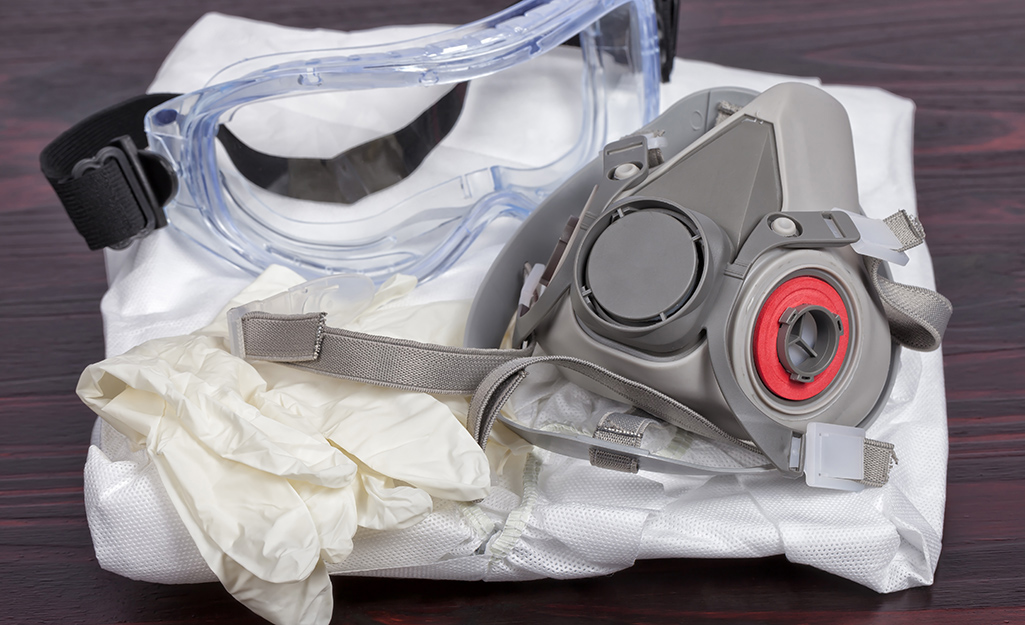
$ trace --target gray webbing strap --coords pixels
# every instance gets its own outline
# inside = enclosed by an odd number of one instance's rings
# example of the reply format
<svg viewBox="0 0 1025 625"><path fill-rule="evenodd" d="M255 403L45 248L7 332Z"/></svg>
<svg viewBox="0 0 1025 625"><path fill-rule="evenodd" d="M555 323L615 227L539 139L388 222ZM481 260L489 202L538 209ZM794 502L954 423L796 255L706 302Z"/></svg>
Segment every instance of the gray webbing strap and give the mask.
<svg viewBox="0 0 1025 625"><path fill-rule="evenodd" d="M657 421L654 418L619 412L608 412L601 418L593 434L594 439L640 448L645 430ZM589 459L592 466L625 472L637 473L639 469L639 463L636 457L595 446L589 449Z"/></svg>
<svg viewBox="0 0 1025 625"><path fill-rule="evenodd" d="M575 358L558 356L539 356L509 361L502 365L485 378L471 400L468 418L468 426L481 447L485 448L493 425L504 404L527 375L527 368L536 364L548 363L580 373L603 385L645 412L687 431L709 439L737 446L756 453L761 453L754 445L731 436L691 409L656 390L613 373L595 364ZM864 478L860 481L867 486L882 486L887 482L892 459L896 459L892 444L865 438L864 446ZM597 430L606 430L608 434L600 435L596 430L594 438L620 444L638 446L645 427L638 421L628 422L617 418L613 424L608 424L606 415ZM589 452L592 464L605 468L636 473L638 460L626 454L595 446Z"/></svg>
<svg viewBox="0 0 1025 625"><path fill-rule="evenodd" d="M717 105L717 115L714 123L715 127L719 125L743 108L742 106L725 101L720 101Z"/></svg>
<svg viewBox="0 0 1025 625"><path fill-rule="evenodd" d="M243 342L240 357L259 360L288 363L314 360L319 356L324 322L326 315L322 313L279 315L260 312L251 312L241 319Z"/></svg>
<svg viewBox="0 0 1025 625"><path fill-rule="evenodd" d="M517 350L457 348L332 328L324 325L324 316L318 313L299 315L277 315L253 311L240 319L243 357L250 359L286 362L294 366L335 377L381 386L437 394L471 395L486 376L503 363L530 355L532 347Z"/></svg>
<svg viewBox="0 0 1025 625"><path fill-rule="evenodd" d="M903 247L896 250L902 252L917 246L923 242L925 238L925 233L924 228L918 218L909 214L905 210L901 210L882 220L900 241Z"/></svg>
<svg viewBox="0 0 1025 625"><path fill-rule="evenodd" d="M629 455L616 452L600 447L591 447L589 450L589 460L591 465L600 468L629 473L637 473L639 470L639 462L637 458Z"/></svg>
<svg viewBox="0 0 1025 625"><path fill-rule="evenodd" d="M934 291L920 287L896 283L881 275L882 261L875 258L866 258L870 280L879 295L888 319L893 338L908 348L921 351L931 351L938 348L952 312L952 305L948 299ZM898 251L904 251L922 243L925 235L921 223L914 217L902 210L883 220L904 246Z"/></svg>
<svg viewBox="0 0 1025 625"><path fill-rule="evenodd" d="M891 466L898 463L893 444L866 438L864 448L864 476L860 483L872 487L881 487L887 483Z"/></svg>
<svg viewBox="0 0 1025 625"><path fill-rule="evenodd" d="M608 412L601 418L593 434L594 438L618 444L639 447L646 429L657 421L653 418L639 415L617 412Z"/></svg>
<svg viewBox="0 0 1025 625"><path fill-rule="evenodd" d="M486 446L494 422L506 402L525 377L530 366L547 363L575 371L592 379L645 412L694 434L759 453L754 445L730 435L688 407L656 390L621 376L588 361L564 356L530 356L532 346L516 350L503 349L456 348L326 327L322 313L291 315L250 312L239 320L243 356L250 359L280 362L331 376L382 386L428 393L472 395L467 425L483 450ZM604 417L594 435L597 440L639 446L641 436L652 420L632 415L618 414ZM887 482L893 445L865 439L865 485L879 486ZM591 463L604 468L637 471L637 459L597 446L591 454Z"/></svg>
<svg viewBox="0 0 1025 625"><path fill-rule="evenodd" d="M468 423L479 444L484 448L495 419L513 391L525 377L527 368L540 363L549 363L585 375L642 410L680 428L703 437L741 447L755 453L760 453L756 447L729 434L688 407L656 390L618 375L593 363L577 358L562 356L537 356L509 361L495 369L484 379L471 400Z"/></svg>
<svg viewBox="0 0 1025 625"><path fill-rule="evenodd" d="M382 386L440 394L472 395L469 424L482 448L486 445L494 420L512 392L526 374L526 367L546 362L576 371L593 379L640 408L692 433L743 447L757 453L757 448L728 434L693 410L655 390L582 359L559 356L530 357L531 347L516 350L457 348L374 335L327 327L321 314L286 315L252 312L240 319L243 354L245 358L282 362L328 375Z"/></svg>

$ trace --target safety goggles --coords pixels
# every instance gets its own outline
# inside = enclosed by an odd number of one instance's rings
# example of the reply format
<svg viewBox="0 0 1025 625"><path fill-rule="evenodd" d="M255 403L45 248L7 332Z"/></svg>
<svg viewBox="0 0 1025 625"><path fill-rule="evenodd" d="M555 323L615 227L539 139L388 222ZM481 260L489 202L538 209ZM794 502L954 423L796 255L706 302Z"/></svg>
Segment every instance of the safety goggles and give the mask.
<svg viewBox="0 0 1025 625"><path fill-rule="evenodd" d="M521 219L564 180L596 155L607 141L630 133L657 115L660 66L667 75L675 37L675 3L646 0L526 0L486 19L424 37L380 45L272 54L242 61L221 70L204 88L184 95L150 94L93 115L54 141L41 155L43 169L90 248L122 248L168 223L212 252L252 272L274 263L287 265L308 276L359 271L379 282L396 271L425 278L453 263L489 222L502 215Z"/></svg>

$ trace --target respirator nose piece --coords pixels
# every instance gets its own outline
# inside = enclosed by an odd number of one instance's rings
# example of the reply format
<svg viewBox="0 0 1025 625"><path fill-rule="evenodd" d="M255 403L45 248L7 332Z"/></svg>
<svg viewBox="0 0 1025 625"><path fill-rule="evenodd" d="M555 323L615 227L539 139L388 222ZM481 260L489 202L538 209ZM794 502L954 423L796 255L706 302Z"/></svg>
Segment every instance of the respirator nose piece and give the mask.
<svg viewBox="0 0 1025 625"><path fill-rule="evenodd" d="M773 394L785 400L801 401L813 398L827 388L837 376L843 365L850 340L849 313L843 298L834 286L822 279L812 276L800 276L782 282L770 295L762 307L756 322L753 345L755 365L762 383Z"/></svg>

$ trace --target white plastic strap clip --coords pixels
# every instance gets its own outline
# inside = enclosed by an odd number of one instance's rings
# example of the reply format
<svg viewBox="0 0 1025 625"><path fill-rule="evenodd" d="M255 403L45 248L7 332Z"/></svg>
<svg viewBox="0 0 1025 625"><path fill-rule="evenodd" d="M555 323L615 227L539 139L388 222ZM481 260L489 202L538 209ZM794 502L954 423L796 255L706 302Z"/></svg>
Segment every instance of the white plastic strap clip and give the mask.
<svg viewBox="0 0 1025 625"><path fill-rule="evenodd" d="M907 244L898 237L888 223L884 220L874 219L848 211L834 208L835 211L843 212L850 216L860 234L859 240L851 244L852 248L861 255L879 259L903 266L908 263L909 257L903 251L913 246Z"/></svg>
<svg viewBox="0 0 1025 625"><path fill-rule="evenodd" d="M809 424L804 438L803 451L804 471L806 482L809 486L823 488L850 491L860 491L866 486L860 481L864 479L864 464L865 430L861 428L814 422Z"/></svg>

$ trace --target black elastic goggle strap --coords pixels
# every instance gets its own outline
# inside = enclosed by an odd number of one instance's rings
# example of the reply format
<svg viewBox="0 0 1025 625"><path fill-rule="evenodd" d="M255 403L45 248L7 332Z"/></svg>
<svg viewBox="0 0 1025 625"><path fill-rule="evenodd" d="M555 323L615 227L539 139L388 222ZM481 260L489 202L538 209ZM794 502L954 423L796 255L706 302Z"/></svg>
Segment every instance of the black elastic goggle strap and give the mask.
<svg viewBox="0 0 1025 625"><path fill-rule="evenodd" d="M169 165L163 158L141 149L148 146L143 124L145 113L178 94L151 94L133 98L95 114L75 125L44 148L40 156L41 169L60 199L76 228L93 251L104 247L121 248L140 236L167 224L163 208L177 190L177 181Z"/></svg>
<svg viewBox="0 0 1025 625"><path fill-rule="evenodd" d="M225 126L219 127L218 138L238 171L253 184L279 195L302 200L347 204L352 204L365 197L394 185L412 174L451 131L462 113L469 86L464 82L456 85L409 124L393 133L381 136L349 149L331 158L325 159L314 158L280 157L258 151L245 144Z"/></svg>
<svg viewBox="0 0 1025 625"><path fill-rule="evenodd" d="M679 13L679 0L655 0L656 17L660 51L661 82L669 82L672 70L676 51Z"/></svg>

